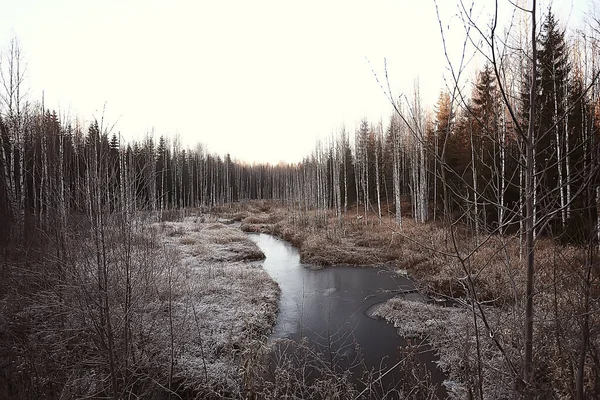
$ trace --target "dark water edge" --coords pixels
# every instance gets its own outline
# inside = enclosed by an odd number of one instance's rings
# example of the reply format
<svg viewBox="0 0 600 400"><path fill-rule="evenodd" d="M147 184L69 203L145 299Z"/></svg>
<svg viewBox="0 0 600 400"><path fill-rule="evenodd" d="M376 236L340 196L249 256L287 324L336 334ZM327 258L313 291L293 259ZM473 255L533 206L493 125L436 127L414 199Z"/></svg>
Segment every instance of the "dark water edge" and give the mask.
<svg viewBox="0 0 600 400"><path fill-rule="evenodd" d="M274 343L278 339L288 339L298 342L303 339L341 370L347 369L351 371L354 382L360 390L364 384L361 380L366 370L377 371L376 375L387 373L378 383L382 389L393 388L406 381L407 368L421 371L421 375L429 375L430 382L438 386L436 393L442 399L446 394L443 382L447 377L436 366L437 357L427 342L399 336L393 325L372 315L371 310L377 305L401 293L409 293L409 298L426 300L416 289L412 281L406 277L395 273L385 266L369 268L361 268L346 266L334 266L321 269L314 269L301 263L298 251L290 244L273 236L261 233L248 235L267 256L262 265L281 288L280 308L277 321L269 340ZM410 363L401 362L408 358Z"/></svg>

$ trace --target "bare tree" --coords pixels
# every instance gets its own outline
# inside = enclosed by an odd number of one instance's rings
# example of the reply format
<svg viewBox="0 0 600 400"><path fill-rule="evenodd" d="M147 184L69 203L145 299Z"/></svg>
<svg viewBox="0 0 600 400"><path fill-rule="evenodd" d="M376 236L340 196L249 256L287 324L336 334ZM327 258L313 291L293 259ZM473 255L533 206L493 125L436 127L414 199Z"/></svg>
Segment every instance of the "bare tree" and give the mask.
<svg viewBox="0 0 600 400"><path fill-rule="evenodd" d="M16 219L17 237L21 236L25 217L25 184L26 180L25 167L25 122L27 107L25 100L26 91L24 87L26 74L26 64L20 43L16 37L10 41L7 51L0 54L0 115L4 118L6 130L0 137L0 143L4 178L7 183L9 202L12 212L12 216Z"/></svg>

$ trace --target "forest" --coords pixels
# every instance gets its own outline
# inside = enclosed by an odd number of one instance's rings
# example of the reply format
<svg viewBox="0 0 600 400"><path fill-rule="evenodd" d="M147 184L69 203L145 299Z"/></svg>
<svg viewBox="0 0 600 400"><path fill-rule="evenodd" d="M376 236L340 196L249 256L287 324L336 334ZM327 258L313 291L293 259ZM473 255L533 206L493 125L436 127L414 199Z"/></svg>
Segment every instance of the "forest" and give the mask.
<svg viewBox="0 0 600 400"><path fill-rule="evenodd" d="M311 234L322 234L322 240L339 244L353 229L382 231L378 246L391 254L394 236L422 251L407 261L394 253L390 258L422 283L424 292L458 300L468 317L461 321L469 332L453 332L460 339L454 376L462 389L448 392L451 398L597 398L600 394L600 271L598 260L600 241L600 49L597 37L568 30L550 10L542 11L541 26L536 30L535 4L531 24L499 51L493 30L482 53L487 60L462 87L458 79L441 90L434 109L425 109L416 83L412 94L396 98L386 89L388 77L375 77L395 112L387 122L363 119L353 132L342 127L297 164L251 164L235 160L234 154L216 155L201 144L185 149L178 137L148 135L142 141L127 141L103 118L85 125L23 95L25 59L17 39L3 49L0 128L0 398L144 398L160 392L180 398L212 397L276 398L276 390L260 374L259 338L233 356L238 364L255 368L231 368L231 381L219 382L202 347L209 328L198 321L196 306L185 306L184 272L173 273L179 262L157 235L175 235L186 215L201 221L216 213L229 216L260 203L286 214L268 229L304 249ZM203 353L191 378L176 353L178 327L194 336ZM360 398L358 393L340 387L340 381L332 377L328 384L339 391L321 398ZM392 322L402 306L391 302L381 313ZM451 346L427 330L433 345ZM240 218L249 230L266 228L250 224L246 213ZM438 256L447 267L429 265ZM258 275L250 280L259 285L265 278ZM264 335L268 326L257 328Z"/></svg>

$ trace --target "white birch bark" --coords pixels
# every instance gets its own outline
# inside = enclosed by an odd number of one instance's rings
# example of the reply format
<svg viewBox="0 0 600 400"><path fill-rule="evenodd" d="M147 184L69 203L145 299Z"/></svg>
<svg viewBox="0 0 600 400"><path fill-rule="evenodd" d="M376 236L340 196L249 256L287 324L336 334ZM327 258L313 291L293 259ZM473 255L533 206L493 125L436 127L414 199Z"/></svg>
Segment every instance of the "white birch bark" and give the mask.
<svg viewBox="0 0 600 400"><path fill-rule="evenodd" d="M375 149L375 162L376 184L377 205L378 213L379 223L382 223L381 203L380 190L380 178L379 155L379 150L381 139L381 131L382 129L381 122L376 132Z"/></svg>
<svg viewBox="0 0 600 400"><path fill-rule="evenodd" d="M563 168L562 149L560 133L560 125L558 121L559 117L558 112L558 99L556 77L555 71L553 71L554 103L554 111L553 118L555 134L557 158L558 180L559 178L558 187L560 196L561 218L561 223L563 230L566 226L565 189L563 182ZM554 63L553 68L554 70Z"/></svg>
<svg viewBox="0 0 600 400"><path fill-rule="evenodd" d="M401 208L400 183L401 175L400 166L401 168L400 159L400 147L401 149L399 126L397 126L398 121L393 119L392 122L392 129L393 151L393 177L394 185L395 207L395 220L398 227L402 230L402 212Z"/></svg>

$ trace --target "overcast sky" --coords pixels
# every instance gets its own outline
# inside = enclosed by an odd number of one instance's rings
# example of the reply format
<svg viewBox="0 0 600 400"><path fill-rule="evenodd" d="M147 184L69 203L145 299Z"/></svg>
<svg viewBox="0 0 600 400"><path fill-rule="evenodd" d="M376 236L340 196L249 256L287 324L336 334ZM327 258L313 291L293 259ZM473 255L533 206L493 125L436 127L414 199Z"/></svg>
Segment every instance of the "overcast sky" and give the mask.
<svg viewBox="0 0 600 400"><path fill-rule="evenodd" d="M31 101L41 100L43 90L46 105L87 123L95 117L99 119L106 104L106 120L126 138L141 138L146 134L180 136L184 145L192 147L199 142L207 145L208 150L222 155L228 152L236 159L261 162L298 161L312 151L318 138L327 139L343 125L352 132L364 116L374 123L389 118L391 108L374 77L371 68L382 75L383 59L387 58L392 89L397 94L409 92L418 77L425 106L432 107L442 87L446 67L433 0L337 1L93 1L62 1L0 0L0 49L5 49L11 37L19 37L26 58L29 94ZM463 31L455 14L455 0L441 0L444 24L453 35ZM563 22L572 13L573 3L589 3L585 0L556 0L555 12ZM481 0L476 3L493 3L489 0Z"/></svg>

